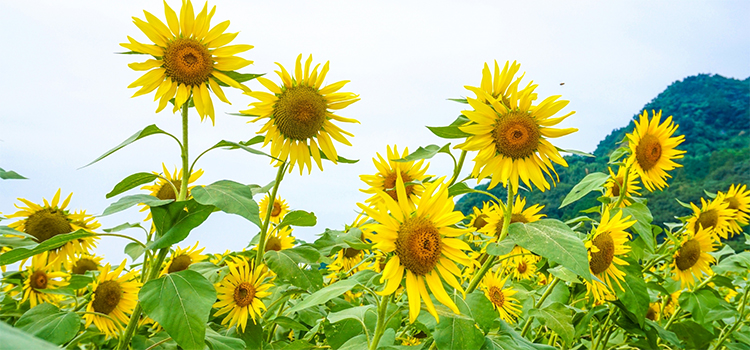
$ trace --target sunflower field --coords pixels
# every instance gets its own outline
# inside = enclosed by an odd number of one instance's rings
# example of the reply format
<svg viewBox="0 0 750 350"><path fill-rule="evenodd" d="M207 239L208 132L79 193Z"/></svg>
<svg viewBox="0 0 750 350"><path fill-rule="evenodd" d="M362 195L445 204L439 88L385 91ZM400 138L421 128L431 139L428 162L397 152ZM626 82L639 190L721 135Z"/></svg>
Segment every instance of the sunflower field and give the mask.
<svg viewBox="0 0 750 350"><path fill-rule="evenodd" d="M331 65L300 54L292 64L279 65L274 77L238 72L253 62L239 56L253 47L236 42L228 22L213 19L217 7L196 7L188 0L175 10L165 2L163 17L144 11L144 18L132 17L140 35L120 44L135 62L128 65L141 76L130 85L138 96L153 97L157 112L169 108L182 119L182 133L172 133L149 124L91 162L90 166L144 137L171 137L182 160L179 169L135 173L118 182L105 197L113 200L101 216L138 208L148 217L144 224L124 224L104 230L93 215L70 206L72 195L61 190L44 199L18 198L15 213L0 213L0 267L0 349L291 349L442 349L750 349L750 320L748 306L750 252L736 252L722 241L742 233L750 221L750 190L741 182L716 193L706 192L700 203L682 203L693 213L663 227L654 225L644 192L662 191L684 154L677 125L660 111L644 111L609 159L610 173L591 172L565 196L561 208L591 193L598 193L598 205L565 222L539 214L543 206L525 200L524 191L554 191L559 178L555 168L568 166L561 154L592 155L555 146L554 139L578 132L575 128L555 127L575 112L561 112L569 104L559 96L540 96L517 62L484 64L480 86L465 86L472 97L453 99L463 107L460 116L431 129L438 142L410 151L390 144L373 157L373 173L360 176L369 199L352 205L359 215L341 219L345 230L326 230L310 243L293 237L293 228L316 226L316 215L288 203L278 195L286 173L336 170L334 164L355 162L340 156L336 146L351 145L347 124L360 122L346 117L346 107L361 99L346 89L347 81L325 81ZM235 88L246 95L249 108L236 111L258 127L257 136L245 141L221 141L199 153L189 153L188 117L215 120L214 102L229 103L224 91ZM264 185L246 184L227 179L203 186L197 165L203 154L218 149L246 152L269 161L276 180ZM189 234L216 211L237 215L257 226L258 233L244 250L208 253ZM126 261L106 264L95 248L102 238L122 240ZM453 208L458 195L480 192L493 198L467 216ZM429 175L429 162L434 156L452 160L452 173ZM506 189L505 199L469 186L483 180ZM0 168L1 179L21 181L21 174ZM251 91L245 84L254 80L263 88Z"/></svg>

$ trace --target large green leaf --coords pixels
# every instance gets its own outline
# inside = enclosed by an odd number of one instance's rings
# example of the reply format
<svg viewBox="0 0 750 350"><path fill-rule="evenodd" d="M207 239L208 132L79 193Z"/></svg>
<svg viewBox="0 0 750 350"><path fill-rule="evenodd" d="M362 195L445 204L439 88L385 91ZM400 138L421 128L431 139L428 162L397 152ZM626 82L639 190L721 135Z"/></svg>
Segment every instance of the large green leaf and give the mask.
<svg viewBox="0 0 750 350"><path fill-rule="evenodd" d="M339 296L355 287L359 282L353 278L339 281L327 286L304 298L298 303L286 311L287 314L291 314L298 311L317 305L323 304L332 299Z"/></svg>
<svg viewBox="0 0 750 350"><path fill-rule="evenodd" d="M207 327L206 330L206 336L205 341L208 346L210 350L241 350L245 349L245 342L241 339L225 336L218 333L212 329Z"/></svg>
<svg viewBox="0 0 750 350"><path fill-rule="evenodd" d="M7 171L1 168L0 169L0 179L5 179L3 180L12 179L27 179L27 178L19 174L14 171L7 170Z"/></svg>
<svg viewBox="0 0 750 350"><path fill-rule="evenodd" d="M473 318L466 319L466 317L447 317L441 318L441 322L439 322L433 335L435 341L438 349L450 349L477 350L481 348L484 343L484 334L476 326L470 309L466 303L461 297L454 295L453 299L460 311L462 316L468 316Z"/></svg>
<svg viewBox="0 0 750 350"><path fill-rule="evenodd" d="M29 334L17 328L11 326L4 322L0 321L0 344L2 344L2 349L23 349L46 350L59 350L59 347L51 343Z"/></svg>
<svg viewBox="0 0 750 350"><path fill-rule="evenodd" d="M61 247L68 242L79 239L96 236L96 234L81 229L74 232L58 235L51 238L33 247L23 248L23 247L14 249L0 255L0 265L7 265L49 250Z"/></svg>
<svg viewBox="0 0 750 350"><path fill-rule="evenodd" d="M427 126L427 128L437 136L442 138L449 139L457 139L469 137L473 135L459 130L459 126L464 124L470 120L466 116L461 115L452 123L448 126L443 126L433 127Z"/></svg>
<svg viewBox="0 0 750 350"><path fill-rule="evenodd" d="M204 222L213 211L214 207L210 205L203 205L196 202L194 198L188 201L174 202L165 206L155 207L151 207L151 211L153 220L158 236L156 240L149 243L148 248L155 249L166 248L183 240L189 235L190 231Z"/></svg>
<svg viewBox="0 0 750 350"><path fill-rule="evenodd" d="M24 313L15 324L16 327L35 336L55 344L61 345L66 343L75 337L81 325L81 317L74 312L69 312L61 311L54 305L47 303L42 303ZM1 343L0 348L7 344Z"/></svg>
<svg viewBox="0 0 750 350"><path fill-rule="evenodd" d="M191 192L194 199L199 203L205 205L212 205L225 212L242 216L259 227L261 227L261 222L259 216L259 206L253 199L253 193L250 187L230 180L221 180L204 187L195 187Z"/></svg>
<svg viewBox="0 0 750 350"><path fill-rule="evenodd" d="M559 208L562 208L582 198L587 194L602 187L610 175L600 172L595 172L587 175L577 184L575 185L563 200Z"/></svg>
<svg viewBox="0 0 750 350"><path fill-rule="evenodd" d="M275 159L275 158L268 154L264 152L250 147L246 144L242 142L238 142L222 140L210 148L203 152L205 153L211 150L218 148L241 149L253 154L265 156L270 158Z"/></svg>
<svg viewBox="0 0 750 350"><path fill-rule="evenodd" d="M154 181L158 176L153 173L141 172L130 175L118 183L110 192L105 195L106 198L110 198L125 192L138 186Z"/></svg>
<svg viewBox="0 0 750 350"><path fill-rule="evenodd" d="M114 203L108 206L100 216L105 216L113 214L122 211L131 207L139 204L143 204L147 205L151 207L157 207L165 205L174 201L170 199L162 200L154 196L143 194L138 194L122 197Z"/></svg>
<svg viewBox="0 0 750 350"><path fill-rule="evenodd" d="M216 300L216 292L212 284L200 274L191 270L186 270L169 274L158 279L147 282L142 288L139 294L139 299L144 310L148 316L162 325L169 335L182 347L186 349L201 349L205 348L206 326L211 308Z"/></svg>
<svg viewBox="0 0 750 350"><path fill-rule="evenodd" d="M342 320L349 319L353 319L359 321L364 327L365 317L366 313L370 312L376 315L377 313L375 305L362 305L364 306L351 307L337 312L333 312L328 315L327 318L331 323L336 323Z"/></svg>
<svg viewBox="0 0 750 350"><path fill-rule="evenodd" d="M338 348L340 350L359 350L367 348L368 344L368 340L365 334L361 334L347 340L347 341Z"/></svg>
<svg viewBox="0 0 750 350"><path fill-rule="evenodd" d="M90 163L81 168L84 168L93 164L101 160L115 152L132 143L138 140L154 134L164 134L169 136L176 140L181 148L182 146L178 139L174 136L152 124L146 127L142 130L137 132L127 139L115 147L106 152L102 155Z"/></svg>
<svg viewBox="0 0 750 350"><path fill-rule="evenodd" d="M276 273L280 281L288 282L296 286L306 290L316 289L315 287L322 285L322 279L319 279L320 274L313 274L318 271L302 270L298 265L300 257L296 252L291 251L291 249L277 251L273 250L267 251L264 255L265 262L271 270Z"/></svg>
<svg viewBox="0 0 750 350"><path fill-rule="evenodd" d="M624 289L620 289L616 283L612 286L616 295L628 311L635 315L639 326L643 327L648 310L650 301L646 283L643 278L641 267L636 261L630 258L623 258L629 264L617 268L625 272L624 281L619 281L619 285Z"/></svg>
<svg viewBox="0 0 750 350"><path fill-rule="evenodd" d="M400 159L394 159L394 161L399 162L405 162L421 160L425 159L429 159L433 157L438 153L445 153L450 154L450 142L442 147L437 145L432 144L425 147L420 147L415 151L409 154L405 157Z"/></svg>
<svg viewBox="0 0 750 350"><path fill-rule="evenodd" d="M683 292L679 298L679 303L683 308L691 313L692 319L698 323L703 324L716 320L735 316L736 311L732 308L710 288L703 288L699 290Z"/></svg>
<svg viewBox="0 0 750 350"><path fill-rule="evenodd" d="M684 341L687 349L704 349L711 341L718 336L707 330L703 326L689 319L681 322L675 323L671 326L670 330L675 333L680 340Z"/></svg>
<svg viewBox="0 0 750 350"><path fill-rule="evenodd" d="M584 244L568 226L559 220L547 219L543 219L538 221L526 224L520 223L514 223L509 226L509 235L516 244L565 267L587 280L591 280L587 251Z"/></svg>
<svg viewBox="0 0 750 350"><path fill-rule="evenodd" d="M656 241L651 226L653 218L651 213L647 206L642 203L633 203L630 205L622 209L623 217L631 216L632 219L637 220L631 229L635 231L643 240L650 252L654 252Z"/></svg>
<svg viewBox="0 0 750 350"><path fill-rule="evenodd" d="M466 296L466 302L471 312L474 319L479 327L486 333L488 333L494 322L498 317L497 311L494 309L493 305L482 292L474 291L474 292Z"/></svg>
<svg viewBox="0 0 750 350"><path fill-rule="evenodd" d="M314 213L301 210L296 210L290 212L285 215L281 222L278 226L278 229L288 226L311 227L316 225L317 219Z"/></svg>
<svg viewBox="0 0 750 350"><path fill-rule="evenodd" d="M529 310L529 315L535 317L541 324L545 325L560 336L568 345L572 345L575 330L572 324L572 317L571 312L563 303L556 302L540 309L533 309Z"/></svg>
<svg viewBox="0 0 750 350"><path fill-rule="evenodd" d="M502 241L497 243L493 242L488 244L486 250L487 254L495 256L500 256L504 255L509 254L516 245L514 241L510 238L506 238Z"/></svg>

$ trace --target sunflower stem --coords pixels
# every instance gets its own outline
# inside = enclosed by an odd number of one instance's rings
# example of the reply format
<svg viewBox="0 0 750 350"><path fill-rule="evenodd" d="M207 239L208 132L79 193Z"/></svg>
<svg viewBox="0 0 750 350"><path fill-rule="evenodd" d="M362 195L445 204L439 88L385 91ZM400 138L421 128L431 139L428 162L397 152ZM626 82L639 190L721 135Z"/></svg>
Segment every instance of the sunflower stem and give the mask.
<svg viewBox="0 0 750 350"><path fill-rule="evenodd" d="M266 209L266 214L262 224L257 253L255 259L255 266L260 266L263 262L263 256L264 256L268 230L273 207L280 183L283 179L284 173L286 169L287 163L285 160L279 167L272 192L269 198L268 206Z"/></svg>
<svg viewBox="0 0 750 350"><path fill-rule="evenodd" d="M466 150L462 150L457 166L455 163L455 158L454 161L454 173L448 185L448 187L449 187L455 183L462 169L462 167L464 163L467 152Z"/></svg>
<svg viewBox="0 0 750 350"><path fill-rule="evenodd" d="M738 327L742 324L745 317L745 307L747 303L748 299L748 294L750 291L750 286L746 286L744 295L741 297L738 309L740 315L735 322L727 332L725 327L722 331L722 333L713 349L718 350L722 348L723 344L727 337L735 332Z"/></svg>
<svg viewBox="0 0 750 350"><path fill-rule="evenodd" d="M378 344L384 332L386 324L386 319L387 308L391 298L393 294L382 297L381 301L378 306L378 316L374 335L373 336L371 344L370 342L369 350L374 350L378 348Z"/></svg>
<svg viewBox="0 0 750 350"><path fill-rule="evenodd" d="M596 350L600 344L602 339L602 337L606 331L609 327L609 325L610 321L615 309L612 307L609 312L604 322L604 326L600 328L603 330L601 331L600 331L596 339L592 345L592 350ZM605 346L606 348L606 344L605 342ZM608 335L607 338L609 337Z"/></svg>
<svg viewBox="0 0 750 350"><path fill-rule="evenodd" d="M560 280L558 277L554 277L543 294L534 306L534 309L539 309L542 305L542 304L551 293L556 286ZM525 337L529 330L532 322L534 318L533 316L529 316L526 321L522 330L521 335L523 337Z"/></svg>
<svg viewBox="0 0 750 350"><path fill-rule="evenodd" d="M181 187L177 197L177 201L183 201L187 199L188 184L190 175L188 151L188 102L186 101L181 107L183 139L181 151L182 167L182 177L180 187Z"/></svg>

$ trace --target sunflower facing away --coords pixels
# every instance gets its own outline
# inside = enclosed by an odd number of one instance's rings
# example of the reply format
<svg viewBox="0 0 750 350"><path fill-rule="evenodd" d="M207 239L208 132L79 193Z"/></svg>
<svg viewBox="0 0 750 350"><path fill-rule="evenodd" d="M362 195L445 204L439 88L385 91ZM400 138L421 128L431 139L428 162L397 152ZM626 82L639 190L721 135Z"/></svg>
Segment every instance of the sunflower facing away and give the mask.
<svg viewBox="0 0 750 350"><path fill-rule="evenodd" d="M271 211L270 222L277 224L279 224L283 218L289 211L289 206L286 201L277 195L274 201L272 210ZM266 194L259 203L259 215L261 220L265 219L269 205L268 204L270 200L270 195Z"/></svg>
<svg viewBox="0 0 750 350"><path fill-rule="evenodd" d="M271 294L267 290L272 286L271 282L273 278L269 270L263 265L255 268L254 263L248 263L243 257L238 257L226 261L230 272L216 287L218 301L212 306L219 309L213 316L219 316L229 313L222 321L222 325L227 324L227 328L236 325L243 333L249 316L256 324L256 316L260 317L262 311L266 309L261 299Z"/></svg>
<svg viewBox="0 0 750 350"><path fill-rule="evenodd" d="M587 288L587 295L593 294L595 301L607 300L607 297L612 295L614 288L613 281L622 290L619 280L624 280L625 273L617 267L629 264L619 257L630 251L630 246L624 244L629 241L630 235L624 231L633 225L636 221L628 221L632 216L622 217L622 210L611 216L609 209L605 208L599 226L594 229L592 238L585 243L588 253L588 257L591 274L600 280L583 281Z"/></svg>
<svg viewBox="0 0 750 350"><path fill-rule="evenodd" d="M192 96L195 107L202 120L207 116L214 122L214 110L211 92L224 102L230 104L218 82L244 90L248 89L230 77L225 73L245 67L253 62L233 55L252 49L252 45L228 45L239 33L224 33L230 22L224 21L211 28L210 23L215 11L215 5L209 12L206 4L196 17L191 1L184 1L179 16L164 1L166 24L149 12L144 11L146 21L133 17L133 22L154 44L143 44L128 36L129 43L119 44L134 52L154 56L145 62L128 64L130 68L137 71L149 71L131 84L127 88L141 87L132 97L143 95L156 90L154 100L159 99L158 112L165 108L170 99L175 98L173 112L179 109Z"/></svg>
<svg viewBox="0 0 750 350"><path fill-rule="evenodd" d="M198 241L194 246L183 249L178 246L175 251L171 256L171 258L161 272L162 275L185 270L192 264L205 260L209 256L201 254L205 248L205 247L198 249Z"/></svg>
<svg viewBox="0 0 750 350"><path fill-rule="evenodd" d="M705 229L701 227L697 232L687 230L682 239L679 249L675 252L671 266L673 273L673 279L681 282L681 287L684 288L694 285L696 280L701 280L704 275L712 275L713 273L709 265L715 261L715 258L708 253L716 250L715 242L712 238L714 234L711 233L711 229Z"/></svg>
<svg viewBox="0 0 750 350"><path fill-rule="evenodd" d="M741 226L745 226L750 224L750 190L747 190L747 185L738 186L738 185L732 184L726 193L720 192L718 193L724 195L724 201L728 203L728 208L736 211L732 223L731 221L732 228L732 232L741 232L742 230Z"/></svg>
<svg viewBox="0 0 750 350"><path fill-rule="evenodd" d="M306 165L309 173L312 169L311 156L322 171L321 150L326 158L336 163L338 158L332 139L351 147L351 145L344 135L352 137L353 135L339 128L333 121L354 123L360 123L356 120L344 118L335 114L330 110L339 110L359 100L358 95L346 92L338 92L348 81L341 81L322 87L329 68L328 61L318 73L319 63L311 71L312 55L306 60L303 71L301 53L297 58L293 77L279 62L280 71L275 71L282 80L282 85L277 85L270 80L263 78L256 79L271 92L260 91L246 92L244 93L261 101L249 104L252 108L239 112L256 117L251 123L268 117L268 121L257 134L265 133L263 148L271 142L271 155L282 161L290 160L289 172L293 170L295 164L299 165L300 175ZM280 166L282 162L276 162L275 166Z"/></svg>
<svg viewBox="0 0 750 350"><path fill-rule="evenodd" d="M719 241L719 237L726 239L735 233L732 224L736 211L729 208L729 203L725 199L723 193L719 193L715 199L708 201L701 197L701 208L698 208L695 204L691 203L690 204L694 214L686 221L687 229L694 232L698 232L701 227L712 232L712 239ZM737 227L739 230L741 233L741 228Z"/></svg>
<svg viewBox="0 0 750 350"><path fill-rule="evenodd" d="M391 149L390 144L387 148L387 158L385 159L377 152L378 159L373 158L373 162L378 172L377 174L371 175L360 175L360 179L371 187L360 191L373 195L364 202L372 205L380 200L379 193L383 191L395 200L398 200L395 186L398 171L405 183L409 183L413 181L423 182L429 175L424 175L430 164L424 164L424 160L403 162L396 162L395 159L405 158L409 153L406 147L401 155L396 145ZM420 197L424 190L424 185L417 183L406 185L406 194L411 206Z"/></svg>
<svg viewBox="0 0 750 350"><path fill-rule="evenodd" d="M454 276L462 276L456 263L466 266L473 262L463 251L471 251L468 244L457 238L465 234L467 230L451 227L465 218L462 213L454 210L453 200L448 195L448 189L441 178L435 182L427 184L423 196L417 200L415 211L408 203L404 181L398 173L396 184L398 202L384 192L380 192L381 201L374 209L358 202L359 207L378 223L368 224L362 228L368 233L367 237L374 243L374 248L386 253L394 253L388 260L383 270L380 281L386 285L378 294L389 295L394 293L405 278L406 291L409 303L410 323L414 322L418 316L422 299L428 311L438 320L438 315L426 286L427 285L436 299L456 313L460 312L445 290L441 278L451 286L463 293L463 289Z"/></svg>
<svg viewBox="0 0 750 350"><path fill-rule="evenodd" d="M623 181L625 181L625 173L628 168L624 166L620 166L616 174L613 173L611 168L609 168L610 177L603 186L606 188L605 196L610 197L617 198L621 195L621 191L623 187ZM624 193L625 197L619 206L622 208L632 204L628 197L638 196L641 194L636 191L640 189L638 185L638 174L631 166L627 176L627 183L625 187L626 194Z"/></svg>
<svg viewBox="0 0 750 350"><path fill-rule="evenodd" d="M512 296L518 292L511 288L504 288L508 277L501 278L502 269L498 269L495 273L490 272L482 279L481 286L486 296L491 302L494 309L498 311L501 319L509 323L513 323L518 316L521 310L521 305L519 304L517 299L512 297Z"/></svg>
<svg viewBox="0 0 750 350"><path fill-rule="evenodd" d="M31 308L39 304L46 302L56 305L61 296L43 292L54 290L68 285L67 279L69 274L59 271L55 271L55 261L48 261L48 253L46 252L32 256L32 263L26 270L24 274L25 278L23 284L23 297L21 303L29 299Z"/></svg>
<svg viewBox="0 0 750 350"><path fill-rule="evenodd" d="M518 192L519 180L530 188L532 183L542 191L552 188L544 176L548 175L554 184L550 170L555 172L551 161L567 167L567 162L561 157L556 147L549 142L546 138L555 138L575 132L576 128L557 129L551 128L575 112L571 112L559 118L550 118L567 105L568 101L558 100L559 96L553 96L544 100L537 105L531 105L537 95L532 92L536 86L530 86L520 91L509 91L509 106L505 105L481 89L475 91L478 95L478 99L466 98L472 109L461 112L471 120L459 128L470 135L465 142L454 147L467 151L479 151L473 160L475 164L471 174L479 181L489 176L492 178L488 189L492 189L501 181L505 187L510 183L514 192Z"/></svg>
<svg viewBox="0 0 750 350"><path fill-rule="evenodd" d="M682 166L672 161L683 157L685 151L674 149L684 141L684 135L671 137L678 128L672 121L671 115L661 124L661 110L657 113L652 111L652 119L648 121L648 114L645 110L640 116L640 122L636 120L634 132L626 135L629 142L631 154L627 160L627 164L632 165L647 189L653 192L655 188L662 189L667 186L666 178L671 176L665 172Z"/></svg>
<svg viewBox="0 0 750 350"><path fill-rule="evenodd" d="M123 325L127 323L137 303L141 283L136 280L137 271L133 270L121 276L127 260L123 261L115 270L110 272L111 267L108 263L102 268L98 278L92 284L93 295L91 301L86 308L87 313L83 316L86 322L85 328L93 324L108 337L118 337ZM104 317L95 313L103 314L110 317Z"/></svg>

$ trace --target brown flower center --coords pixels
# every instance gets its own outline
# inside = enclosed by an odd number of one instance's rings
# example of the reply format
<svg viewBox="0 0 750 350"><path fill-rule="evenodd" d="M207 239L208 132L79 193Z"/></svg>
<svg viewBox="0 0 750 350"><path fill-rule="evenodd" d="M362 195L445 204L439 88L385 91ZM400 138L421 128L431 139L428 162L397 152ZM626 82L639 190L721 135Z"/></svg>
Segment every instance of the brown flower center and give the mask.
<svg viewBox="0 0 750 350"><path fill-rule="evenodd" d="M613 240L609 232L600 233L600 234L593 239L592 244L598 248L599 252L591 252L591 259L589 263L591 271L593 274L597 275L607 270L612 263L614 257L615 245Z"/></svg>
<svg viewBox="0 0 750 350"><path fill-rule="evenodd" d="M396 184L398 176L396 172L391 172L385 177L384 182L384 189L387 194L396 201L398 201L397 195ZM411 184L405 186L406 199L408 199L413 192L415 185ZM401 178L405 184L413 180L413 178L406 173L401 172Z"/></svg>
<svg viewBox="0 0 750 350"><path fill-rule="evenodd" d="M31 275L30 279L30 283L31 288L36 289L46 289L47 287L48 282L48 278L47 274L43 271L41 270L37 270Z"/></svg>
<svg viewBox="0 0 750 350"><path fill-rule="evenodd" d="M528 223L529 222L527 218L522 214L516 213L512 213L514 214L511 214L510 224L518 222L524 223ZM500 238L504 223L504 219L500 217L500 220L497 225L496 228L496 237Z"/></svg>
<svg viewBox="0 0 750 350"><path fill-rule="evenodd" d="M316 135L321 129L326 119L327 107L327 103L324 97L319 94L318 90L312 87L304 85L300 85L288 88L278 96L278 100L274 106L273 115L277 127L280 133L287 138L301 141L306 140Z"/></svg>
<svg viewBox="0 0 750 350"><path fill-rule="evenodd" d="M251 304L255 296L256 291L254 286L247 282L243 282L238 285L235 288L233 296L235 302L239 307L243 307Z"/></svg>
<svg viewBox="0 0 750 350"><path fill-rule="evenodd" d="M98 268L98 264L94 260L83 258L76 261L71 271L74 274L83 275L87 271L96 271Z"/></svg>
<svg viewBox="0 0 750 350"><path fill-rule="evenodd" d="M29 216L25 224L25 232L35 237L38 242L41 243L57 235L69 233L73 231L73 229L65 214L62 210L50 208L43 208Z"/></svg>
<svg viewBox="0 0 750 350"><path fill-rule="evenodd" d="M662 151L662 146L659 140L656 136L649 134L645 134L636 147L636 160L644 171L646 171L652 168L657 164L661 157Z"/></svg>
<svg viewBox="0 0 750 350"><path fill-rule="evenodd" d="M657 321L658 317L658 307L649 307L648 312L647 310L646 318L653 321Z"/></svg>
<svg viewBox="0 0 750 350"><path fill-rule="evenodd" d="M538 126L530 114L526 112L514 111L500 117L492 134L497 152L500 154L513 159L519 159L531 156L537 149L541 136Z"/></svg>
<svg viewBox="0 0 750 350"><path fill-rule="evenodd" d="M620 195L621 187L624 180L624 178L622 177L615 177L611 188L612 193L612 197L619 197Z"/></svg>
<svg viewBox="0 0 750 350"><path fill-rule="evenodd" d="M701 253L700 243L696 239L691 239L682 244L682 245L675 260L676 266L680 271L684 271L689 269L695 265L698 261L700 257Z"/></svg>
<svg viewBox="0 0 750 350"><path fill-rule="evenodd" d="M274 201L273 206L271 212L271 216L273 217L277 217L280 215L282 208L278 201Z"/></svg>
<svg viewBox="0 0 750 350"><path fill-rule="evenodd" d="M502 290L496 286L491 286L489 290L489 291L490 300L496 308L502 308L504 304L505 300L505 296Z"/></svg>
<svg viewBox="0 0 750 350"><path fill-rule="evenodd" d="M175 188L180 189L181 185L181 180L173 180L171 181L174 186L174 188L169 183L165 183L160 187L158 193L157 191L156 197L163 200L167 200L169 199L176 200L177 197L174 189Z"/></svg>
<svg viewBox="0 0 750 350"><path fill-rule="evenodd" d="M528 268L527 264L525 260L521 260L517 266L517 270L519 274L524 274L527 270Z"/></svg>
<svg viewBox="0 0 750 350"><path fill-rule="evenodd" d="M345 248L344 251L344 257L351 259L352 258L356 257L360 254L361 250L356 249L352 248Z"/></svg>
<svg viewBox="0 0 750 350"><path fill-rule="evenodd" d="M280 239L280 238L277 237L273 235L269 236L266 243L265 250L266 252L270 250L279 251L280 251L282 247L282 243Z"/></svg>
<svg viewBox="0 0 750 350"><path fill-rule="evenodd" d="M198 86L202 83L207 82L214 69L210 53L206 47L195 39L187 38L179 38L167 44L163 58L163 66L166 70L166 74L175 82L189 86Z"/></svg>
<svg viewBox="0 0 750 350"><path fill-rule="evenodd" d="M116 308L120 301L122 296L122 289L118 282L110 280L102 283L98 286L94 293L94 297L92 304L94 311L103 314L109 314Z"/></svg>
<svg viewBox="0 0 750 350"><path fill-rule="evenodd" d="M423 276L435 268L441 255L442 249L442 243L440 234L438 230L430 220L424 218L414 217L408 219L399 227L398 236L395 243L396 247L395 251L400 260L401 264L407 269L418 276Z"/></svg>
<svg viewBox="0 0 750 350"><path fill-rule="evenodd" d="M728 203L728 208L730 209L739 210L740 206L740 204L739 200L735 197L727 197L726 199L725 197L725 202Z"/></svg>
<svg viewBox="0 0 750 350"><path fill-rule="evenodd" d="M479 214L481 215L477 216L473 223L473 227L477 230L481 229L489 223L485 220L489 217L485 214Z"/></svg>
<svg viewBox="0 0 750 350"><path fill-rule="evenodd" d="M700 213L694 225L694 229L697 233L700 227L705 229L714 228L717 226L719 217L717 209L711 209Z"/></svg>
<svg viewBox="0 0 750 350"><path fill-rule="evenodd" d="M170 265L168 269L168 273L179 272L187 269L193 261L190 256L186 254L182 254L174 258Z"/></svg>

